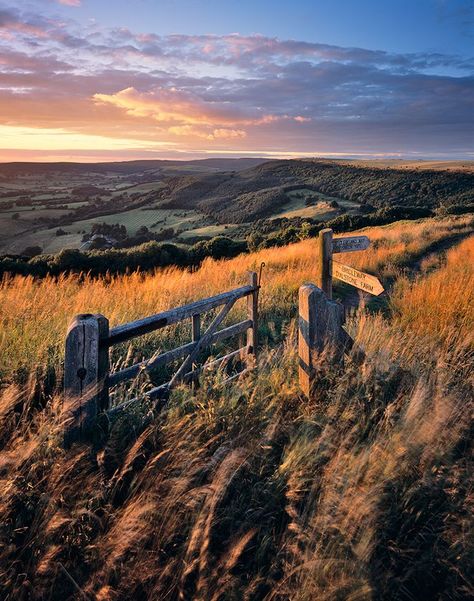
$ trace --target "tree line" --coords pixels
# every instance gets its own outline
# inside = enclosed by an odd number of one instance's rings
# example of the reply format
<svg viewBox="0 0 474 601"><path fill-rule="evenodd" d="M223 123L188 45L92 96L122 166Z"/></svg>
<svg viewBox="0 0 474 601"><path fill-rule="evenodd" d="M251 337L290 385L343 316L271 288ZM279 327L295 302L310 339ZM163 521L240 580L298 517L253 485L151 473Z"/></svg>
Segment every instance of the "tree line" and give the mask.
<svg viewBox="0 0 474 601"><path fill-rule="evenodd" d="M321 229L329 226L336 233L347 232L370 226L384 225L400 220L413 220L435 216L443 212L421 207L411 207L395 206L386 207L365 215L341 215L327 222L301 218L289 219L260 220L255 223L246 240L235 240L222 236L200 241L187 248L169 243L160 243L154 240L129 248L116 248L104 250L91 250L65 249L57 254L42 254L34 257L9 255L0 258L0 275L11 274L31 275L35 277L56 276L65 273L89 273L94 276L109 274L120 274L136 271L151 271L157 268L176 266L186 268L198 266L207 256L216 259L231 258L245 252L250 252L264 248L283 246L307 238L316 237Z"/></svg>

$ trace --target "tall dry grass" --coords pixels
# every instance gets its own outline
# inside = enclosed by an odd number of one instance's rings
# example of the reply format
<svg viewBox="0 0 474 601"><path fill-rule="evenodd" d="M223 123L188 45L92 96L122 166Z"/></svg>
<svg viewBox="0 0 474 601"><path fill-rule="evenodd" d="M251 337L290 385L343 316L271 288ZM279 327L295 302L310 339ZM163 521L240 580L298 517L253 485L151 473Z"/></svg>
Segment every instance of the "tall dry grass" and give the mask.
<svg viewBox="0 0 474 601"><path fill-rule="evenodd" d="M1 456L0 462L0 589L5 599L188 600L384 600L472 599L472 443L470 416L472 393L472 288L457 285L456 273L467 284L473 283L472 240L463 243L412 283L402 278L395 286L390 316L359 311L348 324L366 358L348 357L344 365L320 373L316 397L309 402L298 392L293 292L312 271L313 241L223 263L235 270L221 275L227 284L238 281L251 260L269 262L264 307L273 306L287 322L284 340L261 353L258 373L224 388L216 375L208 378L195 393L184 387L174 392L168 409L143 425L139 414L131 412L113 424L107 444L98 449L77 446L66 452L60 446L60 397L45 403L33 377L26 392L14 384L3 391L0 407ZM175 280L181 277L186 294L195 295L188 282L201 280L207 294L216 290L216 264L208 262L198 274L175 272L133 279L139 289L136 298L143 299L145 285L153 289L161 276L170 290ZM402 227L381 229L380 241L392 235L394 254L387 253L391 243L381 242L387 265L414 243L405 237L428 227L427 221L406 232ZM420 236L427 246L454 234L448 222L434 222L430 235ZM434 293L440 280L450 282L445 298L463 309L446 308L436 320L440 296ZM64 283L77 296L82 288L71 278ZM87 294L104 283L85 280ZM423 254L423 241L410 255L417 260ZM111 286L126 286L125 279L117 278ZM117 299L108 301L110 310L121 305Z"/></svg>
<svg viewBox="0 0 474 601"><path fill-rule="evenodd" d="M270 324L263 334L272 341L281 340L281 330L296 313L297 290L303 281L314 281L317 252L317 240L309 239L287 247L269 249L225 261L206 260L198 271L192 272L175 268L159 271L153 274L135 274L94 279L87 276L62 276L58 280L47 278L38 281L30 277L5 278L0 284L0 377L9 381L14 371L24 374L37 366L58 366L62 360L64 338L68 323L76 313L101 313L108 317L112 326L139 318L246 283L246 269L258 270L262 260L265 264L260 304L264 322ZM386 280L392 278L401 269L441 241L473 231L474 225L470 216L456 219L422 220L418 222L402 222L389 226L373 228L368 231L373 245L365 252L340 254L338 260L376 273ZM140 356L169 341L189 337L189 331L173 328L153 337L146 337L135 342L131 350L131 356ZM127 354L127 349L120 349L116 361Z"/></svg>

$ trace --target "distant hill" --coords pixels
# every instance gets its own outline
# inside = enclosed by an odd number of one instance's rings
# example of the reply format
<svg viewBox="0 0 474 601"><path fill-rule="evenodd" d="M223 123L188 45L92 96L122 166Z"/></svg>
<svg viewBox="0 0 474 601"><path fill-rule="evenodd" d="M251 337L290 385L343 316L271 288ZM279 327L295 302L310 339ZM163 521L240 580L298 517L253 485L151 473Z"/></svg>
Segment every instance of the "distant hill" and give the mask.
<svg viewBox="0 0 474 601"><path fill-rule="evenodd" d="M166 181L166 186L160 192L161 197L168 200L166 207L180 209L197 209L214 216L222 223L229 222L242 223L269 216L288 201L285 192L299 188L308 188L323 194L379 208L396 205L435 208L441 205L468 205L474 203L474 172L429 169L386 168L378 164L360 165L336 161L312 160L277 160L266 162L238 172L172 177Z"/></svg>
<svg viewBox="0 0 474 601"><path fill-rule="evenodd" d="M91 233L92 226L103 223L123 225L135 245L152 240L172 242L187 246L219 236L242 241L255 232L267 236L280 227L282 220L291 220L296 228L304 221L314 223L330 222L337 231L345 231L404 218L437 214L461 214L474 212L474 170L470 172L464 162L460 171L443 163L439 168L429 169L418 162L412 164L389 161L368 162L320 159L265 160L256 158L228 159L224 158L187 161L132 161L117 163L16 163L0 164L0 248L3 253L21 253L25 250L53 254L67 248L81 248L83 236ZM278 242L288 241L286 235Z"/></svg>
<svg viewBox="0 0 474 601"><path fill-rule="evenodd" d="M172 168L195 167L200 169L238 171L254 167L266 161L266 159L258 158L210 158L208 159L184 161L176 160L140 160L117 162L84 163L68 162L54 162L50 163L32 162L20 162L0 163L0 176L11 177L27 174L37 175L60 172L65 173L84 174L89 172L100 173L121 173L125 174L140 173L150 170Z"/></svg>

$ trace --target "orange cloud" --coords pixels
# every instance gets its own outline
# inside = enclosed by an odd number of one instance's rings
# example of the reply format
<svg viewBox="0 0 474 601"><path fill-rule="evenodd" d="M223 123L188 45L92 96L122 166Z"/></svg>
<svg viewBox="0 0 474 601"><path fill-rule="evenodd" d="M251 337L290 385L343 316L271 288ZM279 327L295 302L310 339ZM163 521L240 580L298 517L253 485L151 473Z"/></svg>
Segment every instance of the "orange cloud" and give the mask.
<svg viewBox="0 0 474 601"><path fill-rule="evenodd" d="M141 93L133 87L129 87L114 94L93 94L93 101L98 105L111 105L124 111L127 115L143 119L153 119L168 133L175 136L195 137L209 140L246 138L247 134L246 127L272 124L281 120L293 119L287 115L280 116L272 114L252 117L240 114L235 110L228 109L222 104L207 103L190 95L174 88L166 89L156 89L151 92Z"/></svg>
<svg viewBox="0 0 474 601"><path fill-rule="evenodd" d="M213 120L200 110L196 103L186 99L176 89L161 90L150 93L139 93L134 87L130 87L113 94L94 94L93 99L97 104L108 104L122 109L129 115L136 117L150 117L159 122L165 124L202 125L212 125Z"/></svg>
<svg viewBox="0 0 474 601"><path fill-rule="evenodd" d="M173 126L168 128L168 132L176 136L195 137L210 140L214 140L218 139L227 140L232 139L245 138L247 134L245 130L222 128L216 128L211 131L191 125L184 125L180 126Z"/></svg>

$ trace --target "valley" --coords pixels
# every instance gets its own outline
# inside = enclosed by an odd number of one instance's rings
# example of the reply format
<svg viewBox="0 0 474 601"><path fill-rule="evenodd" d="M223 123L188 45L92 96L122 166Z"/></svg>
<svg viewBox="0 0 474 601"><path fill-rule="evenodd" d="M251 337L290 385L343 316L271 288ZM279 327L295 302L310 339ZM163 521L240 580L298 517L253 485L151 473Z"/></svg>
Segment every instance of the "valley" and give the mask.
<svg viewBox="0 0 474 601"><path fill-rule="evenodd" d="M463 212L474 206L473 186L474 169L469 162L420 165L394 162L351 162L316 160L265 161L261 159L213 159L200 161L133 161L126 163L82 164L0 164L0 254L21 255L55 254L64 249L86 250L137 245L152 240L185 247L221 236L242 242L261 225L267 233L292 224L328 222L339 217L364 215L395 206L416 207ZM125 241L116 239L100 230L100 224L125 226ZM99 232L91 242L94 225Z"/></svg>

